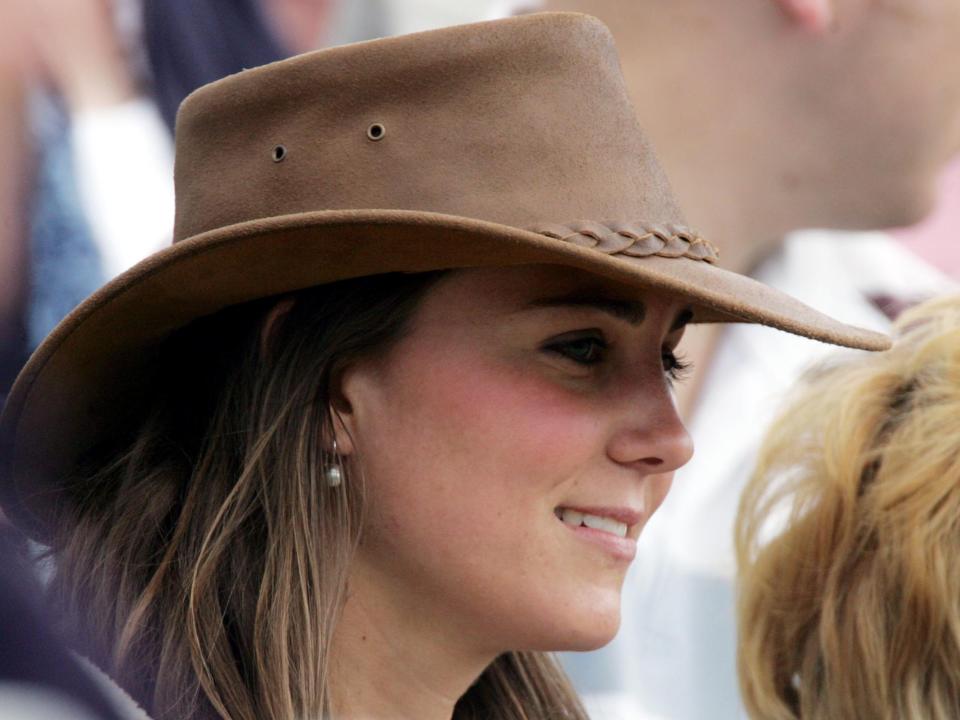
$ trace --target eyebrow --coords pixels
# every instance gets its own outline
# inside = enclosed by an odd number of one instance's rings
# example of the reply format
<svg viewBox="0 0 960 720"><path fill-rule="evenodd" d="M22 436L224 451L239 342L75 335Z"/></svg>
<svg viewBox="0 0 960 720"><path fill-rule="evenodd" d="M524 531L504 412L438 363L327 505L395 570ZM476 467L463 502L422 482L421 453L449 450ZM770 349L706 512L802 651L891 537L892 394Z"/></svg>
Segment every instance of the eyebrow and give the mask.
<svg viewBox="0 0 960 720"><path fill-rule="evenodd" d="M596 310L633 325L638 325L643 322L646 314L645 306L640 301L615 300L607 297L575 293L553 297L538 298L532 301L528 307L537 309L542 308L563 308Z"/></svg>
<svg viewBox="0 0 960 720"><path fill-rule="evenodd" d="M553 297L539 298L530 302L527 307L536 309L543 308L566 308L595 310L606 314L635 326L640 324L644 321L646 314L646 308L641 301L618 300L607 297L577 293ZM684 308L678 314L670 328L671 332L680 329L689 323L693 316L693 311L689 308Z"/></svg>
<svg viewBox="0 0 960 720"><path fill-rule="evenodd" d="M647 315L647 310L643 303L638 300L620 300L605 296L592 293L585 293L580 291L552 297L537 298L526 305L527 308L568 308L592 310L596 310L633 325L638 325L643 322ZM670 333L686 326L693 318L693 309L686 307L679 311L670 328Z"/></svg>

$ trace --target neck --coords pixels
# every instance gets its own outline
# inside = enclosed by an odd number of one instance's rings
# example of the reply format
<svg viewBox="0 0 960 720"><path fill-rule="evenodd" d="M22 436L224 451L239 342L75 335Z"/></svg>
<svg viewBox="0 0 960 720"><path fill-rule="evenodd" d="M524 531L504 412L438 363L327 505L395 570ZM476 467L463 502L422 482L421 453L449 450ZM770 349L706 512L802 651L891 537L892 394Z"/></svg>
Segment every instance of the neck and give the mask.
<svg viewBox="0 0 960 720"><path fill-rule="evenodd" d="M464 634L442 622L443 613L428 612L429 604L411 592L401 602L386 597L381 589L356 572L351 579L350 593L334 636L329 686L335 718L375 720L383 719L450 720L457 702L496 657L495 653L472 649L465 641Z"/></svg>

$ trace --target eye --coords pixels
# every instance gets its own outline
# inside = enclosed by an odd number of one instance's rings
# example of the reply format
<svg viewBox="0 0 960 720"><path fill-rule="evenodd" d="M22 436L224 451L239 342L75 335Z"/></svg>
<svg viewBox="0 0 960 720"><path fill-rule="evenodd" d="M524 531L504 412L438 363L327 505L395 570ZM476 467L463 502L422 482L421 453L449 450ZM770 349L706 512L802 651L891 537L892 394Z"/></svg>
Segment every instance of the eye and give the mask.
<svg viewBox="0 0 960 720"><path fill-rule="evenodd" d="M686 379L693 368L693 364L671 350L664 350L661 355L664 370L671 383L677 382L681 382Z"/></svg>
<svg viewBox="0 0 960 720"><path fill-rule="evenodd" d="M608 344L602 337L595 335L582 335L574 337L557 339L547 344L544 349L552 353L559 355L580 365L589 366L594 365L602 361L608 348Z"/></svg>

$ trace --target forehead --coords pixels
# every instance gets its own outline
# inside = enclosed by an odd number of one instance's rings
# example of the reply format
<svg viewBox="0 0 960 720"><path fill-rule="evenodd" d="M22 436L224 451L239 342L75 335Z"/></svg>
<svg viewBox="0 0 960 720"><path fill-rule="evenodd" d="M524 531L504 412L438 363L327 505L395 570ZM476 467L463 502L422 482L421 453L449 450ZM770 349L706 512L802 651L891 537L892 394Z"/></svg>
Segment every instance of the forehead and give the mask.
<svg viewBox="0 0 960 720"><path fill-rule="evenodd" d="M504 316L522 311L554 307L602 310L632 324L640 324L645 318L660 315L683 316L689 301L669 294L622 284L575 268L556 265L526 265L524 266L465 269L452 272L436 285L426 300L427 311L448 315L468 313L474 318Z"/></svg>

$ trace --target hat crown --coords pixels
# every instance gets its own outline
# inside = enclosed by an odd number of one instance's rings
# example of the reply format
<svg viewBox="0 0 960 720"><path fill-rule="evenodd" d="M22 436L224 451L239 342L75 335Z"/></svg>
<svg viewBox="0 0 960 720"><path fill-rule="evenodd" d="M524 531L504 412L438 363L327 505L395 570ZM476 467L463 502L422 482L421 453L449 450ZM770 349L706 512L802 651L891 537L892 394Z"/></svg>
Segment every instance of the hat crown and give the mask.
<svg viewBox="0 0 960 720"><path fill-rule="evenodd" d="M609 30L596 19L579 14L549 13L456 27L323 50L243 72L198 90L182 104L177 123L177 207L175 241L238 223L307 212L342 209L402 209L457 215L520 227L582 219L635 220L654 223L683 222L667 182L634 116Z"/></svg>

